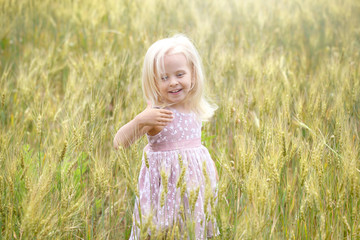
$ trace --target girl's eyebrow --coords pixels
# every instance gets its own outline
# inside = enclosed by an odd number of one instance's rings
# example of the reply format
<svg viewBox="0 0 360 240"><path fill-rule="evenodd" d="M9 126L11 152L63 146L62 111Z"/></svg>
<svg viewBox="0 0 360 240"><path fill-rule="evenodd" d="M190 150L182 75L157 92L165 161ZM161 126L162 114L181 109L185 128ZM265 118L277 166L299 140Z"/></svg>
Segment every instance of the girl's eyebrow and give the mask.
<svg viewBox="0 0 360 240"><path fill-rule="evenodd" d="M186 72L186 70L184 69L178 69L180 70L176 70L175 73L182 72ZM166 72L164 72L160 75L163 76L168 75L168 73Z"/></svg>

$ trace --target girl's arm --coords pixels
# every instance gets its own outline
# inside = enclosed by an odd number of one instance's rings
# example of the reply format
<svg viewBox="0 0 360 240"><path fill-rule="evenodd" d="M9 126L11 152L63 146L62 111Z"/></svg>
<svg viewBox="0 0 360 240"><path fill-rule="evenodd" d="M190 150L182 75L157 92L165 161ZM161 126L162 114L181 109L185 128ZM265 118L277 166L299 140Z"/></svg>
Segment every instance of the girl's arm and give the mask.
<svg viewBox="0 0 360 240"><path fill-rule="evenodd" d="M172 112L168 110L164 109L155 109L151 108L150 104L148 104L147 108L139 114L132 120L120 128L116 134L114 138L113 145L116 150L119 146L126 147L130 146L133 142L145 134L151 131L157 127L163 127L173 120Z"/></svg>

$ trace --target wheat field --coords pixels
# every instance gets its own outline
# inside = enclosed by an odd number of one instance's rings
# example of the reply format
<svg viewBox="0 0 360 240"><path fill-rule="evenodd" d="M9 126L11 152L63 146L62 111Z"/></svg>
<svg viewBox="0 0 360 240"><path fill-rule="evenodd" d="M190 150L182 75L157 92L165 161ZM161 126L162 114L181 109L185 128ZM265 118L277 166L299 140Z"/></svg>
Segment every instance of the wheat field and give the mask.
<svg viewBox="0 0 360 240"><path fill-rule="evenodd" d="M117 129L146 107L141 88L141 71L143 58L148 47L156 40L183 32L193 40L202 58L207 81L207 93L219 107L212 120L203 124L203 144L209 149L219 173L218 200L213 216L218 223L220 235L215 239L360 239L360 26L360 2L355 0L169 0L0 0L0 239L128 239L131 230L132 216L143 147L148 143L144 137L129 148L115 151L111 144Z"/></svg>

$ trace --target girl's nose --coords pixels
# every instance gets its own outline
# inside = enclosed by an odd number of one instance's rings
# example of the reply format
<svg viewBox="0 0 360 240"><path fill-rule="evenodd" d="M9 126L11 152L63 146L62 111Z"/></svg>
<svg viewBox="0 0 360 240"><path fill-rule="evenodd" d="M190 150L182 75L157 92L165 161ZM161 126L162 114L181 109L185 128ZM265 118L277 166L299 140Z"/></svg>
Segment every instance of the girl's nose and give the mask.
<svg viewBox="0 0 360 240"><path fill-rule="evenodd" d="M174 86L178 84L178 82L175 77L172 77L168 80L170 80L170 86Z"/></svg>

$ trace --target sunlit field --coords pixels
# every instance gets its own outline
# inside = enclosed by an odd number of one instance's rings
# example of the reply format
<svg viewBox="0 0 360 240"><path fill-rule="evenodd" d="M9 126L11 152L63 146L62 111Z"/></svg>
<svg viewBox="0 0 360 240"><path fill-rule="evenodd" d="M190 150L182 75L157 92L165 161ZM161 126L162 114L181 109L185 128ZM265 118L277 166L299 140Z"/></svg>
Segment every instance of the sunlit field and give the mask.
<svg viewBox="0 0 360 240"><path fill-rule="evenodd" d="M202 58L207 80L207 94L219 107L211 121L203 123L203 144L209 149L219 173L217 207L211 216L217 220L220 234L216 239L360 239L360 2L355 0L196 0L103 0L0 0L0 239L126 239L130 236L133 210L143 147L148 143L145 136L127 149L114 150L112 144L113 137L118 129L146 107L141 87L141 74L142 62L147 49L155 40L182 32L193 40ZM178 239L179 233L174 230L166 239ZM192 232L186 232L190 239L194 239Z"/></svg>

